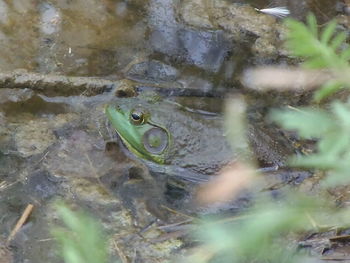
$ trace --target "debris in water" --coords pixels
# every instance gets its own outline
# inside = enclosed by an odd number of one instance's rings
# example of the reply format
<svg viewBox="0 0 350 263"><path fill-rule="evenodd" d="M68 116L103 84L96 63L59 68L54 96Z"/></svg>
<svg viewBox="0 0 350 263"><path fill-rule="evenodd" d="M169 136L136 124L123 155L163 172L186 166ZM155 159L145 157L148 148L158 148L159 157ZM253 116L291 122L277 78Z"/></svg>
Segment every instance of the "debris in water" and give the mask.
<svg viewBox="0 0 350 263"><path fill-rule="evenodd" d="M34 207L32 204L28 204L19 220L17 221L16 225L12 231L7 239L6 244L7 245L11 242L17 233L21 228L27 220L32 212L32 211Z"/></svg>
<svg viewBox="0 0 350 263"><path fill-rule="evenodd" d="M254 9L257 10L259 12L271 15L279 18L283 18L289 15L290 13L290 12L287 7L275 7L273 8L260 9L256 8Z"/></svg>

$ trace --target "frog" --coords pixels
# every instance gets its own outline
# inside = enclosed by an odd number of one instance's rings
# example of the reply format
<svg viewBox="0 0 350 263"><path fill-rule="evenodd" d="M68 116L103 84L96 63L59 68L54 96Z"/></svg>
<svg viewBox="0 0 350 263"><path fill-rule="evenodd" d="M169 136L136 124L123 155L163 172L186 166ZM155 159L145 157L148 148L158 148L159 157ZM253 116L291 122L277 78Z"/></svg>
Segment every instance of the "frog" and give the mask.
<svg viewBox="0 0 350 263"><path fill-rule="evenodd" d="M218 173L222 167L243 156L251 156L258 152L259 158L265 163L279 166L283 166L286 155L291 154L290 150L285 153L288 148L278 144L266 130L255 125L249 124L247 134L252 144L259 149L241 148L233 149L226 137L225 120L221 114L192 109L170 100L164 99L158 96L146 97L139 97L121 98L108 104L105 109L107 117L123 143L133 155L143 160L150 168L159 173L175 175L192 182L199 182L208 181L211 176Z"/></svg>

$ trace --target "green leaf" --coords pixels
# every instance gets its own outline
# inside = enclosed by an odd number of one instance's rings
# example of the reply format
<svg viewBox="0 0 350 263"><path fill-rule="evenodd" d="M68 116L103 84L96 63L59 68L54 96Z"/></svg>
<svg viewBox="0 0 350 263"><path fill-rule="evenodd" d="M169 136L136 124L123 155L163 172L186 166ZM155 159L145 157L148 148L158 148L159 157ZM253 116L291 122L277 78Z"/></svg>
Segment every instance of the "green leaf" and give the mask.
<svg viewBox="0 0 350 263"><path fill-rule="evenodd" d="M212 222L203 225L198 230L198 238L206 241L211 254L228 255L228 260L221 261L209 260L212 262L276 262L294 262L290 253L295 254L295 251L286 249L288 243L278 238L283 237L285 233L292 230L305 229L310 229L311 226L308 219L307 214L312 213L315 207L320 207L321 203L317 200L306 197L300 194L290 193L292 198L288 198L287 192L285 198L277 202L272 202L268 197L261 197L255 206L251 208L247 214L240 219L230 222L213 224ZM209 262L209 261L199 261L202 262Z"/></svg>
<svg viewBox="0 0 350 263"><path fill-rule="evenodd" d="M289 163L291 166L296 167L300 167L304 168L313 169L316 167L321 170L326 170L333 169L334 167L334 159L324 156L323 156L312 154L313 155L303 156L294 156L290 158Z"/></svg>
<svg viewBox="0 0 350 263"><path fill-rule="evenodd" d="M309 29L313 36L313 37L318 38L318 28L316 18L313 14L308 14L306 20L307 18L307 24Z"/></svg>
<svg viewBox="0 0 350 263"><path fill-rule="evenodd" d="M328 23L324 30L322 32L321 37L320 39L322 44L327 45L335 31L337 25L335 21L330 21L332 22Z"/></svg>
<svg viewBox="0 0 350 263"><path fill-rule="evenodd" d="M318 146L319 151L318 155L320 156L324 156L328 158L331 158L332 156L336 156L337 158L341 156L349 143L348 142L347 135L342 134L340 128L340 133L335 129L327 134L327 136L325 136L319 141Z"/></svg>
<svg viewBox="0 0 350 263"><path fill-rule="evenodd" d="M325 98L333 94L337 91L341 89L343 87L343 83L342 83L338 81L329 81L320 88L322 89L317 90L314 94L314 100L317 102L319 102Z"/></svg>
<svg viewBox="0 0 350 263"><path fill-rule="evenodd" d="M350 134L350 108L348 104L346 104L338 102L334 102L332 105L332 110L339 120L343 127L347 129Z"/></svg>
<svg viewBox="0 0 350 263"><path fill-rule="evenodd" d="M346 33L344 32L340 32L340 33L336 35L333 39L330 44L330 46L335 52L344 42L345 44L345 41L347 37Z"/></svg>
<svg viewBox="0 0 350 263"><path fill-rule="evenodd" d="M334 123L331 118L330 114L324 111L310 108L301 108L296 110L276 110L272 111L270 115L270 119L276 122L286 129L293 130L297 130L303 138L308 138L319 137L323 135L328 132L328 130L332 129Z"/></svg>
<svg viewBox="0 0 350 263"><path fill-rule="evenodd" d="M330 172L324 181L322 182L322 186L327 188L350 183L349 169L338 169L334 171Z"/></svg>
<svg viewBox="0 0 350 263"><path fill-rule="evenodd" d="M340 59L344 61L348 61L350 58L350 48L348 47L347 49L343 50L340 54Z"/></svg>
<svg viewBox="0 0 350 263"><path fill-rule="evenodd" d="M330 22L321 32L321 36L318 40L318 32L316 20L312 14L307 17L307 26L300 22L290 19L285 22L289 30L287 36L286 45L294 56L297 56L305 59L304 65L310 68L328 68L331 70L343 69L349 66L348 61L349 55L347 51L343 51L341 56L338 54L337 48L341 46L346 41L346 33L342 32L336 35L336 22L334 21Z"/></svg>
<svg viewBox="0 0 350 263"><path fill-rule="evenodd" d="M299 167L320 169L330 171L332 176L340 177L336 178L328 179L334 183L348 183L350 179L350 102L346 103L336 101L332 103L329 110L323 110L311 108L304 108L293 110L277 111L271 112L271 118L285 128L298 131L301 137L308 138L318 138L315 152L306 156L295 156L290 159L290 165ZM343 176L346 171L348 177Z"/></svg>
<svg viewBox="0 0 350 263"><path fill-rule="evenodd" d="M53 235L61 245L62 253L65 263L107 263L107 249L104 237L100 225L92 218L81 212L72 212L69 208L62 204L56 206L57 211L65 225L67 228L58 227L54 228L52 232Z"/></svg>
<svg viewBox="0 0 350 263"><path fill-rule="evenodd" d="M328 67L328 63L323 57L319 56L315 56L310 58L302 64L306 68L313 69L326 68Z"/></svg>

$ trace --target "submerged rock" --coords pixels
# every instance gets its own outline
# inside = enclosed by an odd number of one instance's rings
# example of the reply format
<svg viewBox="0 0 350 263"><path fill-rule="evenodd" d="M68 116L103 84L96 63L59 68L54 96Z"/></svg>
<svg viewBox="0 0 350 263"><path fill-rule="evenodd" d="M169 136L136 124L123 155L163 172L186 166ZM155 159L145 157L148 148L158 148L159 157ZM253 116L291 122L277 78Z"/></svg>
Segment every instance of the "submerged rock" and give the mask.
<svg viewBox="0 0 350 263"><path fill-rule="evenodd" d="M214 30L222 29L230 37L237 42L243 42L251 46L252 54L259 57L274 57L280 55L285 55L285 50L281 48L285 30L284 24L277 22L279 20L269 15L258 13L252 6L218 0L209 1L201 0L190 0L181 2L179 10L179 15L186 24L193 27Z"/></svg>
<svg viewBox="0 0 350 263"><path fill-rule="evenodd" d="M1 103L10 102L15 102L24 101L32 97L33 95L33 91L29 89L20 89L12 88L14 89L5 88L1 88L0 91L0 105Z"/></svg>
<svg viewBox="0 0 350 263"><path fill-rule="evenodd" d="M211 28L210 30L190 28L177 20L177 1L169 0L164 1L156 0L152 0L149 9L149 24L151 32L150 41L152 48L157 52L162 53L176 61L176 63L183 63L197 66L199 68L213 72L218 72L220 69L224 60L231 48L231 43L225 36L221 30Z"/></svg>
<svg viewBox="0 0 350 263"><path fill-rule="evenodd" d="M24 157L28 157L34 155L43 153L46 149L57 141L57 139L53 131L53 129L58 127L74 119L74 115L70 114L60 114L51 120L48 120L45 118L34 119L29 121L23 125L19 125L14 135L14 138L18 153Z"/></svg>
<svg viewBox="0 0 350 263"><path fill-rule="evenodd" d="M28 157L37 154L42 153L52 144L56 141L56 137L51 130L47 128L46 121L42 120L40 121L31 121L26 125L18 128L15 134L15 138L17 150L23 157Z"/></svg>
<svg viewBox="0 0 350 263"><path fill-rule="evenodd" d="M0 244L0 263L13 263L13 256L11 251L4 245L3 246L1 242Z"/></svg>
<svg viewBox="0 0 350 263"><path fill-rule="evenodd" d="M198 30L184 28L178 32L180 41L182 45L182 49L185 53L185 61L198 67L212 72L218 72L223 64L225 58L228 54L232 47L231 43L226 37L223 31L219 30L210 31Z"/></svg>
<svg viewBox="0 0 350 263"><path fill-rule="evenodd" d="M145 61L132 65L130 69L127 71L126 76L129 79L137 81L146 81L155 82L174 81L178 78L179 74L178 70L171 66L155 60L151 60L149 61Z"/></svg>

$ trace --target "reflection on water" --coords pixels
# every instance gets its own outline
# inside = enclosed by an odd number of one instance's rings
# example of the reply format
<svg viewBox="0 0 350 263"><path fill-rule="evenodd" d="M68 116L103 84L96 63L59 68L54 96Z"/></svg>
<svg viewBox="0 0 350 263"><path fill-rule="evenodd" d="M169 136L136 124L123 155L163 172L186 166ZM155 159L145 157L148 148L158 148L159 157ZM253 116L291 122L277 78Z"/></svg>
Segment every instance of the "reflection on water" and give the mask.
<svg viewBox="0 0 350 263"><path fill-rule="evenodd" d="M23 68L43 72L56 72L74 75L110 75L130 61L131 50L142 47L145 33L144 8L145 1L114 1L110 0L100 1L95 0L85 1L33 1L19 0L8 3L1 0L0 5L0 36L2 49L0 53L1 70L12 70L16 68ZM130 48L130 43L134 44Z"/></svg>
<svg viewBox="0 0 350 263"><path fill-rule="evenodd" d="M201 46L209 39L215 39L222 42L217 32L192 32L182 28L178 23L176 7L177 3L171 0L159 0L143 1L137 0L121 1L110 0L44 1L34 1L22 0L8 1L0 0L0 70L10 70L21 68L42 72L55 72L73 75L115 75L134 59L158 51L174 56L182 56L181 59L202 68L217 71L220 66L225 55L225 50L220 43L214 42L208 46ZM335 1L296 0L250 0L249 3L260 8L271 6L288 6L291 10L293 16L301 18L309 11L314 11L324 22L335 14ZM203 62L201 57L210 54L214 57L206 57ZM200 43L196 49L192 42ZM230 1L234 2L242 2L247 3L247 1Z"/></svg>
<svg viewBox="0 0 350 263"><path fill-rule="evenodd" d="M40 6L41 20L40 18L41 30L43 34L48 35L58 32L61 22L61 17L58 11L53 5L46 3L45 3Z"/></svg>

